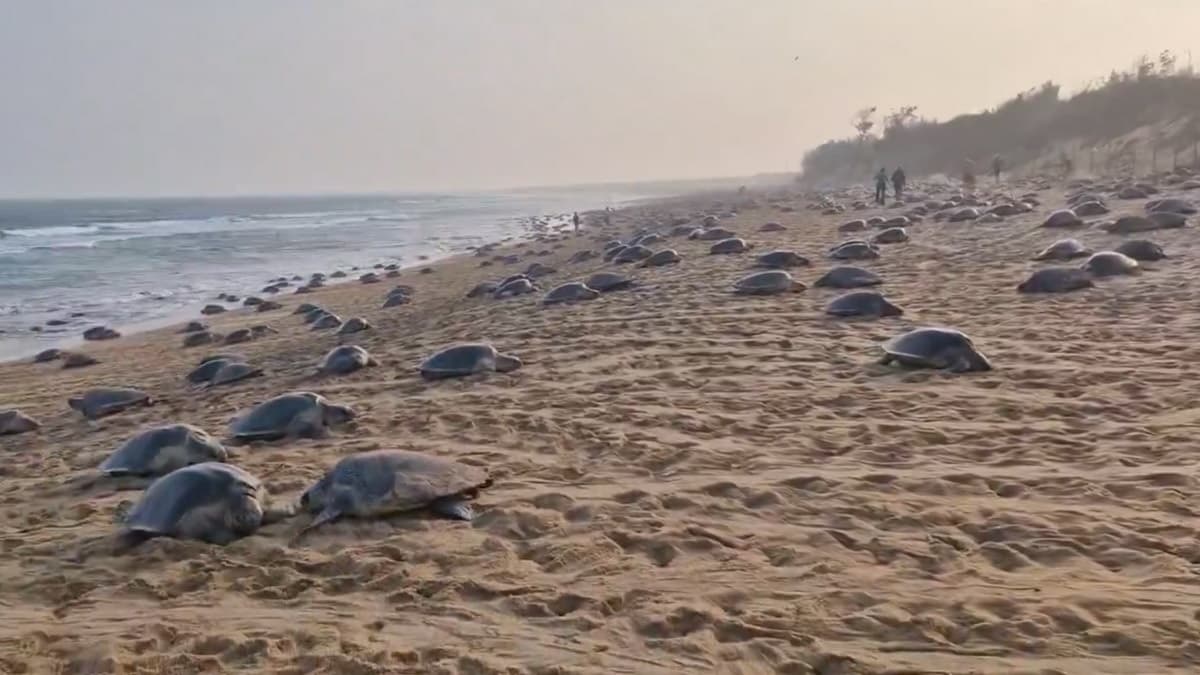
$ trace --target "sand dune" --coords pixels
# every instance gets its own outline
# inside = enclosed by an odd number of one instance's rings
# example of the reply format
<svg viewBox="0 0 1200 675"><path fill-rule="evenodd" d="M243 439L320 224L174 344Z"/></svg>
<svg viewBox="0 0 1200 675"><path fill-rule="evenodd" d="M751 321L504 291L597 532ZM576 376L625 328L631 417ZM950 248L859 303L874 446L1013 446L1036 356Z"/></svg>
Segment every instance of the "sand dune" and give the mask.
<svg viewBox="0 0 1200 675"><path fill-rule="evenodd" d="M885 278L880 290L906 310L903 318L836 320L821 310L839 291L815 288L782 297L744 297L729 292L757 252L790 247L814 262L792 273L807 284L834 264L822 256L843 221L877 211L820 216L801 195L699 196L629 209L577 237L507 246L522 262L481 268L482 257L466 256L399 279L416 288L413 304L379 310L390 284L349 284L286 299L284 311L214 316L221 331L266 320L281 334L231 348L267 369L266 378L195 392L181 378L208 348L182 349L172 329L87 347L103 363L66 372L54 364L0 364L0 401L42 420L40 432L1 438L0 672L537 673L1188 673L1200 659L1200 588L1195 437L1200 421L1190 370L1199 366L1200 245L1192 228L1149 233L1171 255L1139 276L1099 281L1094 289L1047 297L1016 294L1014 287L1039 265L1028 258L1058 237L1075 236L1099 250L1123 240L1093 228L1065 233L1037 227L1065 198L1057 188L1041 192L1042 209L998 223L918 222L908 243L884 246L882 258L860 264ZM181 420L223 436L234 413L291 389L311 389L364 414L326 439L236 448L235 462L262 478L279 500L293 499L342 455L378 447L419 450L490 468L496 484L482 493L471 525L419 516L337 522L290 544L308 518L296 517L225 547L157 538L124 555L111 554L114 514L138 492L72 487L125 438L148 425ZM593 261L566 265L572 253L666 218L731 210L738 214L720 221L756 246L749 254L708 256L709 242L668 239L685 259L678 265L647 270ZM626 270L638 285L577 305L541 308L536 295L498 301L463 297L477 282L516 271L535 260L559 268L543 288L599 270ZM997 370L961 375L879 366L879 342L918 325L948 325L969 333ZM313 378L316 363L339 338L311 331L289 311L302 300L371 320L376 329L341 341L367 347L383 365L343 377ZM488 340L526 363L518 371L429 384L416 377L415 364L435 349L465 340ZM65 406L65 398L93 385L134 385L156 394L158 404L89 423ZM767 220L785 224L785 232L758 232ZM1138 213L1142 202L1113 202L1114 208Z"/></svg>

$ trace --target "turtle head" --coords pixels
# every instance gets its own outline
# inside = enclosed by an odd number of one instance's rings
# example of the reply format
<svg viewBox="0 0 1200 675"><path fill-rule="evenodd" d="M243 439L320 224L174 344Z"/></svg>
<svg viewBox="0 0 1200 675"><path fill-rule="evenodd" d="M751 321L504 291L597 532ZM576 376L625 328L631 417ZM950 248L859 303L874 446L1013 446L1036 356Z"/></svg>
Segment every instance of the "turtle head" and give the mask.
<svg viewBox="0 0 1200 675"><path fill-rule="evenodd" d="M495 368L497 372L509 372L520 368L523 364L521 360L516 357L498 353L495 358Z"/></svg>
<svg viewBox="0 0 1200 675"><path fill-rule="evenodd" d="M355 419L359 414L351 407L327 403L323 407L322 413L324 421L327 426L334 426L347 423Z"/></svg>
<svg viewBox="0 0 1200 675"><path fill-rule="evenodd" d="M329 494L332 483L330 475L327 475L320 480L303 493L299 499L299 505L301 510L316 513L321 511L325 508L329 501Z"/></svg>
<svg viewBox="0 0 1200 675"><path fill-rule="evenodd" d="M83 412L84 402L82 397L69 397L68 400L68 406L72 409Z"/></svg>
<svg viewBox="0 0 1200 675"><path fill-rule="evenodd" d="M960 351L957 361L951 369L954 372L966 372L991 371L993 367L989 360L981 353L973 348L966 348Z"/></svg>
<svg viewBox="0 0 1200 675"><path fill-rule="evenodd" d="M226 462L230 454L218 440L201 431L197 431L189 435L186 447L189 463L199 463L209 461Z"/></svg>

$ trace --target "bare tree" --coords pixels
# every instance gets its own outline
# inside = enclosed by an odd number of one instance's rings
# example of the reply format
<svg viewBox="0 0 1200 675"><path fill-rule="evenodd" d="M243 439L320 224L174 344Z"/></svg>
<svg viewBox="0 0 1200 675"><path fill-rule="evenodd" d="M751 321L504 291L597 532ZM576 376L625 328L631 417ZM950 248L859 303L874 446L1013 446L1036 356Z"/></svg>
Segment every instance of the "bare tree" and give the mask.
<svg viewBox="0 0 1200 675"><path fill-rule="evenodd" d="M875 106L859 110L855 115L853 119L853 125L858 135L858 139L860 143L865 142L875 125L873 117L877 109Z"/></svg>

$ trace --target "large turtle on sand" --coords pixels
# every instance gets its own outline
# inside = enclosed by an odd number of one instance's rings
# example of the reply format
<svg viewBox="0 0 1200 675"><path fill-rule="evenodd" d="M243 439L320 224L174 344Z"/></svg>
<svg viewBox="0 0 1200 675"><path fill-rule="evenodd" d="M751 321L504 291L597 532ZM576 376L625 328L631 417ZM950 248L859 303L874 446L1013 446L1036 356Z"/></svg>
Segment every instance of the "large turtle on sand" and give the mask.
<svg viewBox="0 0 1200 675"><path fill-rule="evenodd" d="M1092 251L1076 239L1063 239L1053 243L1038 253L1033 259L1036 260L1068 260L1091 255Z"/></svg>
<svg viewBox="0 0 1200 675"><path fill-rule="evenodd" d="M805 290L805 285L794 279L786 270L769 270L746 275L737 281L734 286L734 293L742 295L772 295L791 292L801 292Z"/></svg>
<svg viewBox="0 0 1200 675"><path fill-rule="evenodd" d="M750 246L746 241L740 238L735 237L721 240L712 245L709 252L711 255L732 254L742 253L748 250Z"/></svg>
<svg viewBox="0 0 1200 675"><path fill-rule="evenodd" d="M492 345L484 343L464 343L445 348L428 357L420 366L420 375L427 380L435 380L466 376L482 372L509 372L520 368L523 364L519 358L498 352Z"/></svg>
<svg viewBox="0 0 1200 675"><path fill-rule="evenodd" d="M829 257L842 260L851 260L876 259L880 257L879 250L874 246L866 242L856 241L851 241L839 245L830 250Z"/></svg>
<svg viewBox="0 0 1200 675"><path fill-rule="evenodd" d="M537 286L527 277L522 276L500 284L493 293L494 298L499 299L532 293L538 290Z"/></svg>
<svg viewBox="0 0 1200 675"><path fill-rule="evenodd" d="M636 262L644 260L652 256L654 252L650 249L644 246L638 245L633 245L623 248L611 261L620 264Z"/></svg>
<svg viewBox="0 0 1200 675"><path fill-rule="evenodd" d="M879 361L882 366L895 362L907 367L941 369L956 373L991 370L992 366L986 357L976 349L970 338L962 332L946 328L925 327L912 330L889 340L881 346L885 354Z"/></svg>
<svg viewBox="0 0 1200 675"><path fill-rule="evenodd" d="M633 280L622 275L610 272L599 272L591 275L584 282L586 286L602 293L628 288L634 284Z"/></svg>
<svg viewBox="0 0 1200 675"><path fill-rule="evenodd" d="M490 486L492 482L485 470L454 461L419 453L397 450L376 450L347 456L338 461L331 470L300 497L300 508L316 515L301 534L345 516L374 517L423 509L453 519L469 521L475 516L469 501L480 489Z"/></svg>
<svg viewBox="0 0 1200 675"><path fill-rule="evenodd" d="M366 367L378 365L377 361L371 356L365 348L355 345L343 345L334 348L327 353L318 369L318 374L329 375L337 375L348 374Z"/></svg>
<svg viewBox="0 0 1200 675"><path fill-rule="evenodd" d="M332 328L337 328L343 325L343 321L335 314L327 312L312 322L311 330L320 330Z"/></svg>
<svg viewBox="0 0 1200 675"><path fill-rule="evenodd" d="M659 267L679 263L682 259L681 255L674 249L665 249L656 252L642 262L640 267Z"/></svg>
<svg viewBox="0 0 1200 675"><path fill-rule="evenodd" d="M1094 283L1088 273L1080 269L1072 267L1047 267L1036 271L1025 281L1017 286L1018 293L1062 293L1094 287Z"/></svg>
<svg viewBox="0 0 1200 675"><path fill-rule="evenodd" d="M1151 262L1160 260L1168 257L1161 246L1151 241L1143 239L1132 239L1124 242L1113 250L1117 252L1123 254L1140 262Z"/></svg>
<svg viewBox="0 0 1200 675"><path fill-rule="evenodd" d="M224 462L228 457L228 453L218 441L199 428L185 424L173 424L144 430L126 441L101 463L99 470L110 476L161 476L188 465L211 461Z"/></svg>
<svg viewBox="0 0 1200 675"><path fill-rule="evenodd" d="M1134 259L1124 254L1114 251L1102 251L1094 254L1083 264L1082 269L1096 277L1102 277L1137 274L1141 271L1139 263Z"/></svg>
<svg viewBox="0 0 1200 675"><path fill-rule="evenodd" d="M286 438L321 438L327 436L329 428L352 420L358 415L352 408L331 403L328 399L311 392L293 392L274 397L235 418L229 427L234 441L241 442L280 440Z"/></svg>
<svg viewBox="0 0 1200 675"><path fill-rule="evenodd" d="M820 277L812 284L816 287L826 287L846 289L877 285L882 284L882 279L874 273L868 270L854 266L836 266Z"/></svg>
<svg viewBox="0 0 1200 675"><path fill-rule="evenodd" d="M601 293L581 282L576 281L562 284L549 291L542 300L543 305L564 304L596 299Z"/></svg>
<svg viewBox="0 0 1200 675"><path fill-rule="evenodd" d="M81 396L68 398L68 406L78 411L87 419L92 420L118 413L132 407L152 405L153 401L146 392L134 388L112 387L101 387L88 390Z"/></svg>
<svg viewBox="0 0 1200 675"><path fill-rule="evenodd" d="M0 410L0 436L21 434L38 429L41 425L36 420L19 410L13 409L7 410Z"/></svg>
<svg viewBox="0 0 1200 675"><path fill-rule="evenodd" d="M840 296L829 302L826 307L826 314L839 317L882 317L899 316L903 314L903 310L889 301L880 293L873 291L855 291Z"/></svg>
<svg viewBox="0 0 1200 675"><path fill-rule="evenodd" d="M785 269L809 265L810 261L806 258L790 250L775 250L756 256L755 266L776 269Z"/></svg>
<svg viewBox="0 0 1200 675"><path fill-rule="evenodd" d="M271 509L266 506L267 492L259 479L239 467L219 462L205 462L178 469L156 480L146 491L125 517L121 534L124 546L131 546L150 538L163 536L184 539L192 539L223 545L253 533L261 526L292 515L291 509Z"/></svg>
<svg viewBox="0 0 1200 675"><path fill-rule="evenodd" d="M208 381L208 385L212 387L229 384L243 380L262 376L264 373L263 369L244 362L228 361L217 368Z"/></svg>

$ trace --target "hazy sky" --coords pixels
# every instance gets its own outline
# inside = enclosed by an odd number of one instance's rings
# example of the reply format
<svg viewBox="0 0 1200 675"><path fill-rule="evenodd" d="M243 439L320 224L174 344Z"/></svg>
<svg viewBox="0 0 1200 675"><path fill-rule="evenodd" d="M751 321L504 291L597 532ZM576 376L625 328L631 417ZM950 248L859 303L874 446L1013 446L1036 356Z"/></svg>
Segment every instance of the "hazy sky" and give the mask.
<svg viewBox="0 0 1200 675"><path fill-rule="evenodd" d="M1072 88L1165 47L1200 58L1200 0L208 0L193 2L104 0L0 0L0 196L142 195L480 188L633 179L735 175L796 169L803 150L833 135L847 135L852 112L864 106L918 105L922 114L941 118L986 107L1050 78Z"/></svg>

